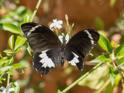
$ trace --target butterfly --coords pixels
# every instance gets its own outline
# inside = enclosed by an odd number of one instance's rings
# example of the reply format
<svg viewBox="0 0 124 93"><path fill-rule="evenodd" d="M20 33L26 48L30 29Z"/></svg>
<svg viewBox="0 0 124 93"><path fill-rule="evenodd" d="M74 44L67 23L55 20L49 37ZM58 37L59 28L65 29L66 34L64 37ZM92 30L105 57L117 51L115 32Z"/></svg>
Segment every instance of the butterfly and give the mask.
<svg viewBox="0 0 124 93"><path fill-rule="evenodd" d="M97 45L97 42L99 38L99 34L93 29L85 29L79 32L73 36L72 36L68 42L69 43L64 44L60 42L57 35L47 27L43 25L39 25L39 24L32 22L28 22L30 23L25 23L21 25L21 28L25 35L29 44L31 47L33 51L33 64L34 68L40 72L42 74L47 74L49 71L57 66L63 66L64 62L64 60L67 60L71 65L75 66L81 71L82 71L84 62L83 61L85 57L89 52L96 43Z"/></svg>

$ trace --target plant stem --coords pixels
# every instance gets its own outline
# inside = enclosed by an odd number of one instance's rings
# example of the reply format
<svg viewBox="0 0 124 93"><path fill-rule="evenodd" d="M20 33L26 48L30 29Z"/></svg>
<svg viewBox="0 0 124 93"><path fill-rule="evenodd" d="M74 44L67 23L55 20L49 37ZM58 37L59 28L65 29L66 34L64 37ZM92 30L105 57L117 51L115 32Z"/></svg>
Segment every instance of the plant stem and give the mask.
<svg viewBox="0 0 124 93"><path fill-rule="evenodd" d="M6 87L8 87L10 82L10 74L8 73L7 79L7 83Z"/></svg>
<svg viewBox="0 0 124 93"><path fill-rule="evenodd" d="M87 72L78 79L75 81L62 91L62 93L66 93L68 91L77 84L83 79L86 77L92 72L104 63L99 63L101 64L97 64L94 68L93 66L93 70L92 68L89 72Z"/></svg>
<svg viewBox="0 0 124 93"><path fill-rule="evenodd" d="M36 5L35 9L31 17L30 22L32 22L37 12L40 5L42 1L43 0L38 0L37 4Z"/></svg>
<svg viewBox="0 0 124 93"><path fill-rule="evenodd" d="M123 86L119 88L119 90L123 90L124 86L124 81L123 70L118 66L116 57L115 56L114 51L112 54L112 64L118 71L121 76L122 80L121 78L121 86ZM120 85L120 84L119 83L119 85ZM121 88L123 89L120 89Z"/></svg>

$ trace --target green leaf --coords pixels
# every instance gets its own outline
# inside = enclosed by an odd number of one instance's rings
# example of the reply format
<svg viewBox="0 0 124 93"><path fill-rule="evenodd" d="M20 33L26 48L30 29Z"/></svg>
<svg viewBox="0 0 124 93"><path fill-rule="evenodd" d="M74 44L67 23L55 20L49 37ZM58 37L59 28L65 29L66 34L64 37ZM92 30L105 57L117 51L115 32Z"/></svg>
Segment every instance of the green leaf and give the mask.
<svg viewBox="0 0 124 93"><path fill-rule="evenodd" d="M111 84L110 82L108 86L107 85L104 91L104 93L113 93L113 88L114 88Z"/></svg>
<svg viewBox="0 0 124 93"><path fill-rule="evenodd" d="M119 57L124 57L124 44L121 44L115 51L115 55Z"/></svg>
<svg viewBox="0 0 124 93"><path fill-rule="evenodd" d="M110 62L112 60L104 55L101 55L97 57L90 62L96 63L103 62Z"/></svg>
<svg viewBox="0 0 124 93"><path fill-rule="evenodd" d="M95 20L95 25L97 30L103 30L104 28L104 24L103 20L99 17L98 16Z"/></svg>
<svg viewBox="0 0 124 93"><path fill-rule="evenodd" d="M2 52L6 53L7 56L12 56L14 54L12 50L8 49L7 49Z"/></svg>
<svg viewBox="0 0 124 93"><path fill-rule="evenodd" d="M108 77L107 75L109 71L108 67L104 65L105 66L102 66L96 69L86 77L79 82L78 84L81 86L87 86L93 89L99 89L104 85L106 80ZM92 78L91 79L91 77L92 77Z"/></svg>
<svg viewBox="0 0 124 93"><path fill-rule="evenodd" d="M109 69L109 73L112 86L115 84L116 78L116 77L118 74L119 73L117 68L111 67Z"/></svg>
<svg viewBox="0 0 124 93"><path fill-rule="evenodd" d="M27 11L26 7L22 6L18 7L18 9L16 11L16 12L18 15L22 15L26 14Z"/></svg>
<svg viewBox="0 0 124 93"><path fill-rule="evenodd" d="M120 65L124 65L124 57L123 57L119 59L118 58L117 63Z"/></svg>
<svg viewBox="0 0 124 93"><path fill-rule="evenodd" d="M117 68L114 68L113 66L109 68L109 73L115 75L117 75L119 72Z"/></svg>
<svg viewBox="0 0 124 93"><path fill-rule="evenodd" d="M107 52L111 52L110 53L112 52L112 47L110 42L105 36L101 35L100 34L100 38L98 42L101 48Z"/></svg>
<svg viewBox="0 0 124 93"><path fill-rule="evenodd" d="M122 78L120 74L119 74L115 76L115 80L114 85L117 86Z"/></svg>
<svg viewBox="0 0 124 93"><path fill-rule="evenodd" d="M29 15L25 15L24 19L22 23L23 24L29 22L31 17Z"/></svg>
<svg viewBox="0 0 124 93"><path fill-rule="evenodd" d="M110 78L112 86L114 85L115 78L113 74L110 74Z"/></svg>
<svg viewBox="0 0 124 93"><path fill-rule="evenodd" d="M2 57L0 60L0 67L1 67L5 64L9 62L9 59L6 57Z"/></svg>
<svg viewBox="0 0 124 93"><path fill-rule="evenodd" d="M32 56L32 50L29 44L28 43L27 47L28 45L27 50L30 56L31 54Z"/></svg>
<svg viewBox="0 0 124 93"><path fill-rule="evenodd" d="M8 64L12 64L14 62L14 58L12 56L10 59L9 57L9 61Z"/></svg>
<svg viewBox="0 0 124 93"><path fill-rule="evenodd" d="M10 32L16 34L20 34L21 36L22 33L20 29L18 29L20 28L15 25L11 23L0 23L0 29L2 29Z"/></svg>
<svg viewBox="0 0 124 93"><path fill-rule="evenodd" d="M15 69L19 69L21 68L28 67L29 66L28 62L25 60L21 60L20 62L13 65L14 70Z"/></svg>
<svg viewBox="0 0 124 93"><path fill-rule="evenodd" d="M10 58L6 57L2 57L0 60L0 66L7 66L13 63L14 59L13 57L8 57Z"/></svg>
<svg viewBox="0 0 124 93"><path fill-rule="evenodd" d="M23 46L26 40L25 38L21 36L17 36L15 44L15 46L14 50L16 50L22 46Z"/></svg>
<svg viewBox="0 0 124 93"><path fill-rule="evenodd" d="M1 67L0 69L0 73L2 73L12 68L12 66L4 66L6 67Z"/></svg>
<svg viewBox="0 0 124 93"><path fill-rule="evenodd" d="M11 35L8 41L8 44L11 49L14 49L14 41L15 43L14 39L14 35Z"/></svg>

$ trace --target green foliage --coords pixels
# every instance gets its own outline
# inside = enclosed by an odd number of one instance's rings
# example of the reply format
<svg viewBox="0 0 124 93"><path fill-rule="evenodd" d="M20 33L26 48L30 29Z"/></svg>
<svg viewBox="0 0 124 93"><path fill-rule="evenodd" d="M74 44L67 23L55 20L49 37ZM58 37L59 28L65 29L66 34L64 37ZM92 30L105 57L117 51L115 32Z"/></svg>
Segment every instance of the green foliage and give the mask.
<svg viewBox="0 0 124 93"><path fill-rule="evenodd" d="M11 35L8 41L9 48L10 47L13 51L14 47L14 35Z"/></svg>
<svg viewBox="0 0 124 93"><path fill-rule="evenodd" d="M22 35L24 35L20 28L20 24L21 24L28 21L27 19L27 15L29 18L32 14L28 9L22 6L19 7L18 8L14 10L10 10L9 13L8 13L4 16L3 17L0 21L0 29L4 30L2 31L7 31L12 34L11 35L8 40L8 46L9 48L4 50L0 55L0 92L7 89L8 86L10 90L11 89L15 89L11 92L18 93L19 93L19 86L17 81L12 81L10 82L9 80L13 74L13 70L14 71L18 69L22 70L30 65L28 64L27 60L23 59L23 57L20 59L19 59L17 63L15 63L15 59L19 52L23 50L25 52L27 46L28 48L28 45L26 41L26 38ZM2 86L4 81L7 81L6 87Z"/></svg>
<svg viewBox="0 0 124 93"><path fill-rule="evenodd" d="M109 70L110 80L111 80L111 84L114 85L116 84L117 86L117 83L121 80L117 78L119 77L119 75L121 79L122 78L124 77L120 76L121 72L120 73L120 68L118 66L121 64L123 64L124 60L123 56L124 58L124 44L123 43L118 46L117 48L113 48L110 41L104 36L102 34L99 40L99 45L100 45L102 49L103 49L108 53L105 55L101 55L94 59L95 60L99 60L99 63L101 61L102 62L106 62L108 66ZM116 64L118 65L113 65Z"/></svg>
<svg viewBox="0 0 124 93"><path fill-rule="evenodd" d="M4 0L0 0L0 5L1 7L4 2Z"/></svg>
<svg viewBox="0 0 124 93"><path fill-rule="evenodd" d="M92 60L90 61L93 63L95 63L104 62L102 63L107 62L111 62L111 59L105 55L99 55L99 56Z"/></svg>
<svg viewBox="0 0 124 93"><path fill-rule="evenodd" d="M111 53L112 51L112 47L110 42L105 36L101 35L100 36L99 42L98 42L101 48L107 52L110 52Z"/></svg>
<svg viewBox="0 0 124 93"><path fill-rule="evenodd" d="M87 86L93 89L96 89L96 92L94 93L101 93L103 90L107 92L105 93L112 93L112 90L114 86L118 86L119 82L122 80L123 76L122 74L123 70L120 68L123 67L124 61L124 57L123 52L124 54L123 50L124 46L123 44L120 44L117 48L113 48L109 39L104 35L100 34L99 45L104 51L105 52L100 54L102 55L100 55L94 59L89 62L93 63L97 63L98 65L95 66L91 71L87 72L78 79L75 81L69 86L62 91L62 93L66 90L66 92L70 89L75 85L77 84L81 86ZM61 93L60 90L58 93L60 92ZM101 65L102 63L102 67ZM83 78L84 77L86 78Z"/></svg>
<svg viewBox="0 0 124 93"><path fill-rule="evenodd" d="M119 65L124 65L124 57L122 57L120 58L117 59Z"/></svg>
<svg viewBox="0 0 124 93"><path fill-rule="evenodd" d="M8 31L15 34L21 34L22 33L18 27L12 23L0 23L0 28L6 30L4 31Z"/></svg>
<svg viewBox="0 0 124 93"><path fill-rule="evenodd" d="M119 57L124 57L124 44L121 44L115 51L115 55Z"/></svg>
<svg viewBox="0 0 124 93"><path fill-rule="evenodd" d="M84 79L79 82L79 85L82 86L87 86L93 89L98 89L98 90L104 85L106 80L107 80L108 76L109 75L107 75L109 70L108 69L105 65L103 66L102 66L96 69L91 73ZM97 72L97 76L96 78L96 74ZM91 79L91 77L92 77L92 78Z"/></svg>
<svg viewBox="0 0 124 93"><path fill-rule="evenodd" d="M23 20L26 19L26 18L31 16L32 14L32 12L25 7L23 6L21 6L15 9L16 10L11 10L5 15L3 17L0 21L0 23L12 23L16 25L17 26L18 26L26 21Z"/></svg>
<svg viewBox="0 0 124 93"><path fill-rule="evenodd" d="M15 47L14 50L17 50L18 49L25 44L26 40L25 38L21 36L17 36L15 43Z"/></svg>

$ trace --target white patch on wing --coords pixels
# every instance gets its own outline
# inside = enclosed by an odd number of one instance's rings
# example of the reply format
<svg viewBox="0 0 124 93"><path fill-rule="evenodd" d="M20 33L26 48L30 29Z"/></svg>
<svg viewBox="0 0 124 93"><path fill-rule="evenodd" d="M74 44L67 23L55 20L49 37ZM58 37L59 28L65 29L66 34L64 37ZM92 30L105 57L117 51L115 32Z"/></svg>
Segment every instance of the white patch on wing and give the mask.
<svg viewBox="0 0 124 93"><path fill-rule="evenodd" d="M29 32L27 33L27 37L28 36L39 27L42 25L36 25L36 26L31 28Z"/></svg>
<svg viewBox="0 0 124 93"><path fill-rule="evenodd" d="M48 57L46 53L48 50L46 50L42 51L42 53L38 56L42 59L40 61L43 65L41 66L45 68L48 67L50 68L55 67L55 65L53 61L52 62L51 58Z"/></svg>
<svg viewBox="0 0 124 93"><path fill-rule="evenodd" d="M70 61L69 62L71 65L76 66L77 63L79 63L79 59L78 61L79 56L73 52L72 52L74 56L74 58Z"/></svg>
<svg viewBox="0 0 124 93"><path fill-rule="evenodd" d="M92 45L93 43L94 45L94 41L92 35L88 32L90 31L86 30L85 31L90 39Z"/></svg>

